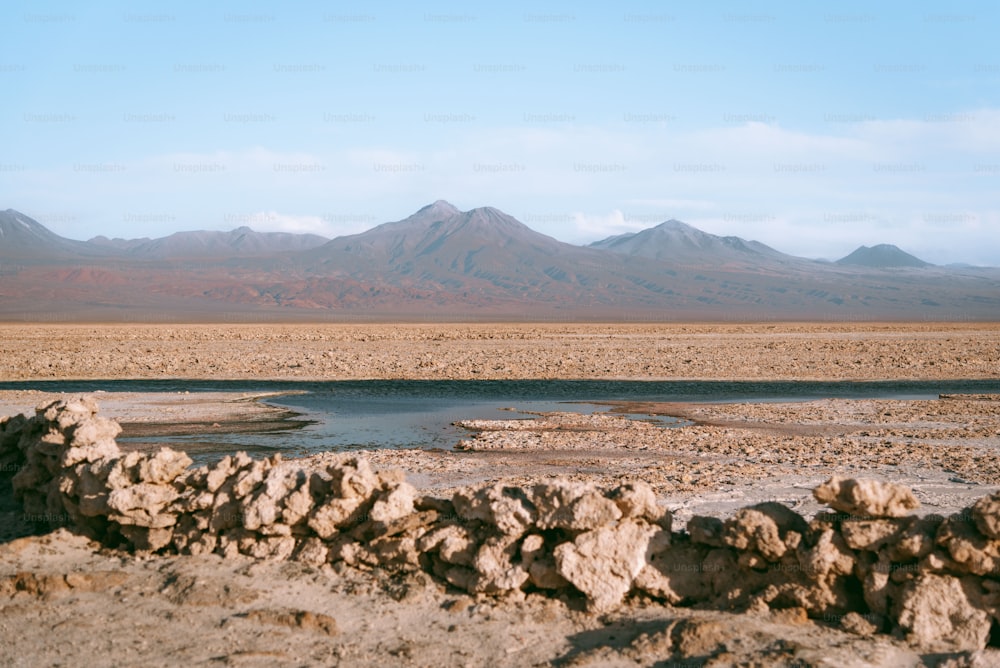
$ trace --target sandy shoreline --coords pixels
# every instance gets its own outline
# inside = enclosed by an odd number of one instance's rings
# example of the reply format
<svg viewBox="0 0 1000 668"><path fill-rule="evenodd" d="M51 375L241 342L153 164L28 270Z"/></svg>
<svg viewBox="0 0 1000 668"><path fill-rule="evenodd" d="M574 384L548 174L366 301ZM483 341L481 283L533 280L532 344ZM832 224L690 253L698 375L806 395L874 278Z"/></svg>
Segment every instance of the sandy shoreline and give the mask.
<svg viewBox="0 0 1000 668"><path fill-rule="evenodd" d="M663 665L877 665L932 665L955 658L955 666L994 665L998 653L922 655L897 638L846 633L836 620L808 620L790 611L734 616L635 600L611 615L586 613L578 600L551 599L535 593L517 597L469 596L426 578L295 563L178 556L141 557L107 551L64 532L25 539L15 526L0 543L0 633L0 660L6 665L58 664L85 659L90 665L190 664L195 665ZM997 378L1000 365L1000 326L978 324L814 325L436 326L137 326L0 326L0 379L139 377L242 378L535 378L882 379ZM723 517L755 501L777 501L808 517L820 509L810 489L835 474L904 482L923 503L918 514L954 512L1000 487L1000 403L995 396L956 396L927 401L835 399L794 403L617 404L596 415L542 414L532 423L477 423L457 450L366 451L374 469L402 469L415 487L436 494L497 481L521 486L558 477L610 487L634 479L648 483L681 528L693 514ZM107 393L96 394L103 415L120 420L133 435L285 428L295 415L243 393ZM0 415L23 412L59 395L22 390L0 392ZM620 413L678 416L692 423L680 428L664 428ZM24 522L12 498L2 498L0 518L7 526Z"/></svg>
<svg viewBox="0 0 1000 668"><path fill-rule="evenodd" d="M607 402L607 413L545 413L532 420L483 420L459 423L470 431L453 449L359 450L378 467L402 469L410 483L427 492L449 493L466 486L503 481L524 486L559 476L606 486L634 478L650 484L681 524L694 513L721 516L750 502L781 501L808 515L820 509L809 490L832 475L865 475L912 485L930 512L949 513L1000 487L1000 460L991 455L1000 449L1000 404L995 395L959 396L931 401L833 399L786 403L665 403ZM205 433L254 433L303 427L295 412L262 403L272 393L176 393L100 392L94 395L105 414L123 425L122 437L148 437L148 442L122 444L126 450L155 450L157 436ZM33 413L33 408L69 395L28 391L0 391L0 414ZM685 427L664 427L636 416L668 415L688 421Z"/></svg>
<svg viewBox="0 0 1000 668"><path fill-rule="evenodd" d="M867 475L912 485L930 512L956 512L973 499L1000 487L1000 459L991 455L1000 449L1000 403L995 396L960 396L932 401L834 399L786 403L684 403L607 402L608 411L590 415L570 412L543 414L532 420L476 421L454 449L359 450L379 468L400 468L417 488L436 493L450 493L461 487L502 481L523 485L559 477L611 486L622 480L640 479L652 486L680 523L693 514L720 516L749 503L778 500L808 515L819 510L809 490L832 475ZM296 412L261 402L275 393L184 393L97 392L103 413L123 425L122 437L150 440L123 444L123 448L145 451L158 448L158 436L206 433L259 433L300 428L306 424ZM0 414L33 413L35 407L69 395L30 391L0 391ZM686 427L667 427L618 414L671 416L689 421Z"/></svg>
<svg viewBox="0 0 1000 668"><path fill-rule="evenodd" d="M122 438L128 438L199 434L207 432L220 433L260 433L301 428L307 423L298 412L270 405L261 401L271 397L286 395L291 392L114 392L98 391L91 394L101 403L103 413L113 417L122 427ZM0 390L0 415L34 414L35 409L71 394L34 390Z"/></svg>
<svg viewBox="0 0 1000 668"><path fill-rule="evenodd" d="M221 421L232 422L271 422L296 414L291 411L268 405L259 400L290 394L286 392L114 392L100 391L90 393L101 403L102 411L112 415L121 424L181 424L195 422ZM0 390L0 414L32 413L36 407L64 397L71 393L60 393L37 390Z"/></svg>

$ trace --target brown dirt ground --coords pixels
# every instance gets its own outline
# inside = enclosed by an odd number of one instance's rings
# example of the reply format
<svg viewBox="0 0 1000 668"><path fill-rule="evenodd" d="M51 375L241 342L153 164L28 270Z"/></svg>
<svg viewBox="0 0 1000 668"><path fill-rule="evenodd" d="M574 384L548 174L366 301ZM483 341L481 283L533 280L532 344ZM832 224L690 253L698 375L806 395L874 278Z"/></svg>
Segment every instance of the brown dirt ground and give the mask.
<svg viewBox="0 0 1000 668"><path fill-rule="evenodd" d="M973 657L923 656L890 637L864 638L838 630L838 620L806 620L790 612L759 616L674 608L637 599L610 616L585 613L579 599L469 597L424 578L340 568L202 557L136 557L102 550L67 532L17 538L18 510L7 493L0 500L0 662L4 665L302 665L825 666L997 665L995 649ZM272 326L0 326L0 379L155 377L362 378L786 378L790 379L995 378L1000 374L1000 325L920 325L778 325ZM480 424L458 451L384 451L367 453L377 468L403 468L416 486L444 493L460 486L499 480L517 483L560 476L612 485L633 476L650 482L681 524L693 513L722 515L757 500L779 500L808 515L817 509L809 490L834 473L900 480L914 487L924 512L955 511L999 485L1000 402L991 397L952 397L934 401L832 400L787 404L609 405L613 411L683 416L693 424L669 429L615 415L547 414L531 425ZM99 394L103 413L149 435L187 429L268 429L290 417L242 395L126 395ZM0 393L0 414L19 413L50 398L39 392Z"/></svg>

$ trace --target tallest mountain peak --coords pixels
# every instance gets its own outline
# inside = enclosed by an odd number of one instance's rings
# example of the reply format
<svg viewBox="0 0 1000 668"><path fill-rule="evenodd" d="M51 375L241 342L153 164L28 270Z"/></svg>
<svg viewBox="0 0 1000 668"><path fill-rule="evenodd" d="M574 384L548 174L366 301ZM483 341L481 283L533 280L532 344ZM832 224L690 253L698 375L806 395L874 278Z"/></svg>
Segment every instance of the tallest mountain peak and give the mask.
<svg viewBox="0 0 1000 668"><path fill-rule="evenodd" d="M451 215L461 213L459 209L447 201L445 200L438 200L420 209L417 213L432 213Z"/></svg>

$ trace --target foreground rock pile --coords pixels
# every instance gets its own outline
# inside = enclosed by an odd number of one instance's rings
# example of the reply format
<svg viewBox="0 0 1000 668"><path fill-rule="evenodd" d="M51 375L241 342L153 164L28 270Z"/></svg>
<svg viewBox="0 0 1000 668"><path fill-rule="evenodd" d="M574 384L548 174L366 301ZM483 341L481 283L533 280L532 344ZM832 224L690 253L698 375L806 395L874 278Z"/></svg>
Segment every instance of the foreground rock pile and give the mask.
<svg viewBox="0 0 1000 668"><path fill-rule="evenodd" d="M146 552L235 555L426 572L469 593L499 594L546 590L556 596L581 593L594 611L611 611L632 594L679 605L765 612L786 609L865 635L889 631L928 651L975 650L989 643L991 626L1000 620L1000 494L983 498L966 511L948 517L912 515L919 503L907 488L894 484L834 478L814 490L816 498L833 509L808 521L782 504L764 503L741 509L725 520L696 516L682 533L672 531L670 513L658 505L653 490L641 483L606 489L561 480L525 487L498 485L458 491L449 500L422 495L397 472L374 472L364 459L346 456L315 470L279 457L256 461L242 453L193 470L187 455L164 448L154 454L122 453L115 442L119 425L97 414L97 404L88 397L39 407L36 416L0 419L0 466L29 520L44 526L67 526L111 546Z"/></svg>

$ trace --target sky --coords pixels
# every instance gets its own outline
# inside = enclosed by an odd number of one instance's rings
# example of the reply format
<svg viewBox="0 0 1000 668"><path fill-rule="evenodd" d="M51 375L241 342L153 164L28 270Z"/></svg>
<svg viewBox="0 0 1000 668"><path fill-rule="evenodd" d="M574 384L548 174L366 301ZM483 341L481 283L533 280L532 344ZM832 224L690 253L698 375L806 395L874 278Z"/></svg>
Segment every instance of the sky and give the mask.
<svg viewBox="0 0 1000 668"><path fill-rule="evenodd" d="M758 240L789 254L836 260L864 244L892 243L933 263L1000 264L1000 51L995 47L1000 11L996 2L653 2L591 3L323 2L7 2L0 4L0 88L0 209L16 208L66 237L155 237L195 229L315 232L332 238L405 217L440 198L463 210L490 205L559 240L580 245L676 218L711 233Z"/></svg>

